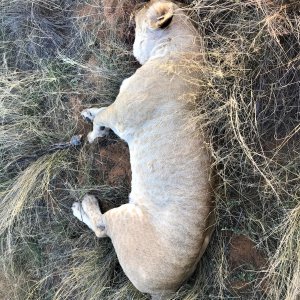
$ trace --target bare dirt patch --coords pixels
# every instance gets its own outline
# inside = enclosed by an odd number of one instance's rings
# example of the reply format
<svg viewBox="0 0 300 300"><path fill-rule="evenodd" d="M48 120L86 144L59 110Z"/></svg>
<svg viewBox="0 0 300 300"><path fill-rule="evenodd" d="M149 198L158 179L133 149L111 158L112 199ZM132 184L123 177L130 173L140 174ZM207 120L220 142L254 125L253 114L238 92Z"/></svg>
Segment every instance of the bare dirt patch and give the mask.
<svg viewBox="0 0 300 300"><path fill-rule="evenodd" d="M123 185L130 186L131 178L131 170L129 158L129 151L127 145L121 141L117 141L116 143L100 148L98 163L99 166L102 170L104 172L105 180L108 184L114 186L118 186Z"/></svg>
<svg viewBox="0 0 300 300"><path fill-rule="evenodd" d="M229 276L229 287L234 293L239 295L250 296L253 288L260 289L263 294L266 288L266 282L262 281L263 274L267 267L267 260L266 256L262 251L258 249L256 243L249 238L247 235L237 234L230 232L226 232L225 234L228 240L228 251L227 256Z"/></svg>
<svg viewBox="0 0 300 300"><path fill-rule="evenodd" d="M266 259L263 253L257 249L257 245L248 237L244 235L238 234L232 234L230 238L229 245L229 251L228 260L231 270L232 270L246 264L249 264L255 267L256 270L260 270L266 267Z"/></svg>

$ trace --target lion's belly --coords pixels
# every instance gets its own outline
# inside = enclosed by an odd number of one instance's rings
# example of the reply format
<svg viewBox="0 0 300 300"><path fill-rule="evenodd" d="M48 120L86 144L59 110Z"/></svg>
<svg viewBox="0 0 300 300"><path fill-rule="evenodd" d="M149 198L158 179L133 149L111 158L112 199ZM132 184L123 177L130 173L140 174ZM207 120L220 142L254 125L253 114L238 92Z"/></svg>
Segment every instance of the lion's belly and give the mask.
<svg viewBox="0 0 300 300"><path fill-rule="evenodd" d="M196 255L202 242L202 236L207 224L206 220L211 208L211 187L209 182L210 164L210 158L203 142L200 137L196 139L190 138L196 133L192 132L174 130L177 126L165 128L146 128L129 144L132 173L132 187L129 201L143 207L151 215L153 222L170 247L180 245L179 249L174 249L178 258L186 256L186 251L191 251L191 256Z"/></svg>
<svg viewBox="0 0 300 300"><path fill-rule="evenodd" d="M132 199L136 201L140 199L156 203L162 209L171 204L185 205L184 203L197 206L201 204L201 195L207 193L209 183L210 161L209 155L202 137L196 134L195 130L182 128L184 125L181 120L176 120L169 122L155 120L138 129L135 136L129 143L130 157L132 173Z"/></svg>

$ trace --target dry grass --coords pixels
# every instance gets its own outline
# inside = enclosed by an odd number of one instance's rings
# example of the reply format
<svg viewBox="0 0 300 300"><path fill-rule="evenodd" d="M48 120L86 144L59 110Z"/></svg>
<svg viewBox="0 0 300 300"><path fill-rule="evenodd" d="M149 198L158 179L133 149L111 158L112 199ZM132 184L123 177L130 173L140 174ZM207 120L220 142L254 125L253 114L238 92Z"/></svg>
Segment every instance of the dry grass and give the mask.
<svg viewBox="0 0 300 300"><path fill-rule="evenodd" d="M106 147L117 143L114 135L96 145L39 155L56 143L69 140L72 135L90 130L77 116L81 108L95 104L106 105L113 102L122 80L130 75L137 66L131 54L132 28L121 7L114 9L116 15L109 15L114 24L105 21L101 1L93 0L83 4L76 1L58 1L2 1L1 21L0 132L0 199L1 286L3 290L9 283L13 299L148 299L133 288L121 270L110 241L106 239L97 240L89 230L72 216L70 206L88 191L95 193L105 208L116 206L125 201L128 193L128 185L116 186L108 185L107 167L101 167ZM299 180L300 176L299 142L300 92L299 84L300 22L298 1L220 0L184 1L189 4L186 8L204 36L206 66L195 60L189 67L199 73L198 81L193 83L201 90L201 99L195 98L195 116L190 122L200 122L202 129L208 132L218 180L215 190L218 218L213 239L193 277L178 292L175 299L185 300L200 299L298 299L300 292L300 242ZM268 260L267 267L261 270L248 261L233 268L230 262L229 237L233 233L249 237ZM120 41L120 32L126 32L126 37Z"/></svg>

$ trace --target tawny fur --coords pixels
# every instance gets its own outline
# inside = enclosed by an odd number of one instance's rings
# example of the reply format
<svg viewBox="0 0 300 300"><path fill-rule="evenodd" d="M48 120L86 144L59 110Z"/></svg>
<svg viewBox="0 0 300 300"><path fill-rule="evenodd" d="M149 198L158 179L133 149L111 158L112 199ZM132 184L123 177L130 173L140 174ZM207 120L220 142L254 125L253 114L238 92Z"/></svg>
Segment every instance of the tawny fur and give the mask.
<svg viewBox="0 0 300 300"><path fill-rule="evenodd" d="M196 126L188 125L191 114L189 110L189 95L195 93L195 87L187 80L181 79L187 74L191 76L186 61L201 51L198 35L187 16L174 4L168 1L152 1L136 14L136 36L134 46L134 55L143 65L129 78L124 81L115 102L106 108L94 108L83 111L81 115L93 120L93 131L87 136L90 143L97 137L106 135L109 127L129 144L132 173L132 184L129 203L101 214L96 198L88 195L83 199L82 205L76 201L73 206L74 215L86 223L99 237L108 236L112 241L122 268L135 287L142 292L151 294L154 299L169 298L193 272L209 242L213 226L210 174L211 170L211 159L204 140Z"/></svg>

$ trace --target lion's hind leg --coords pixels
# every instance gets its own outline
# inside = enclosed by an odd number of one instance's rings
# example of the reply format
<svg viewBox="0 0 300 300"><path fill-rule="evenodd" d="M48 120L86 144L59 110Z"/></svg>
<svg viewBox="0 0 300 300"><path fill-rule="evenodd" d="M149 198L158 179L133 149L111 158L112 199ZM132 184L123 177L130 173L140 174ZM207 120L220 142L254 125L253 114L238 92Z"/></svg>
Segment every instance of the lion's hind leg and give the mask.
<svg viewBox="0 0 300 300"><path fill-rule="evenodd" d="M90 195L86 194L82 200L82 204L78 202L74 202L72 206L73 214L76 217L81 221L83 221L89 228L93 230L97 237L106 237L105 227L104 227L102 215L97 200L94 196Z"/></svg>

